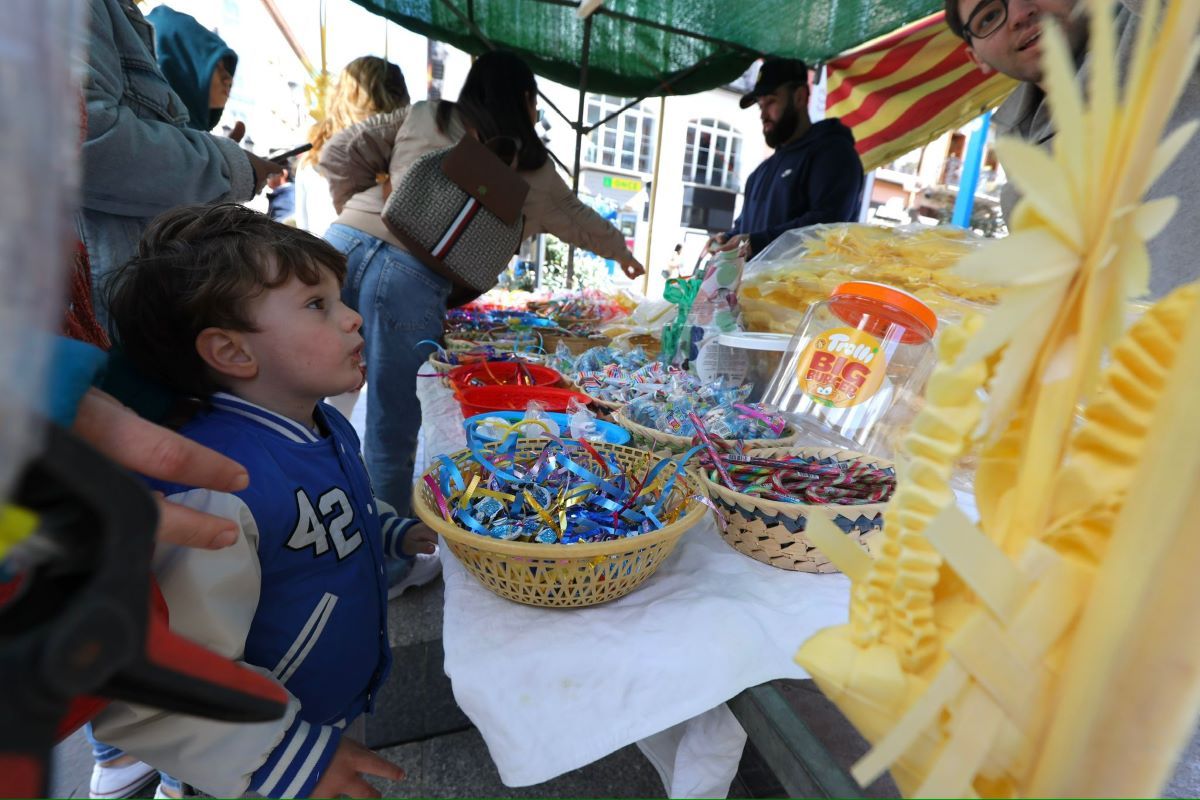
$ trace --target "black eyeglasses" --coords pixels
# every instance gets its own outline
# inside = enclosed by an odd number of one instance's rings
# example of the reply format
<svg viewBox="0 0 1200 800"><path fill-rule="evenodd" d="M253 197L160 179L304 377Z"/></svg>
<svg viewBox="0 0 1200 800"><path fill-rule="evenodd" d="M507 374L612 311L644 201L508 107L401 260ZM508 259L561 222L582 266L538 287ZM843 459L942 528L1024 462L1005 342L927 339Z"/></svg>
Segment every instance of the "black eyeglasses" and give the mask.
<svg viewBox="0 0 1200 800"><path fill-rule="evenodd" d="M964 26L964 39L984 39L990 37L1003 26L1007 19L1007 0L983 0L971 13Z"/></svg>

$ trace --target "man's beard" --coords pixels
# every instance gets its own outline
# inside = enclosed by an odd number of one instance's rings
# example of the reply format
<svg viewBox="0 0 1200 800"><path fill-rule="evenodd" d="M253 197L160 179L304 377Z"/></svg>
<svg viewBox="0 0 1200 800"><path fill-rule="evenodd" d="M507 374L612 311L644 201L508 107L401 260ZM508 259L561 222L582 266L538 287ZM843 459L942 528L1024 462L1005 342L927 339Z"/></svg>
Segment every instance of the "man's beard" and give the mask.
<svg viewBox="0 0 1200 800"><path fill-rule="evenodd" d="M767 145L773 149L777 149L781 145L790 139L796 130L799 123L799 115L793 97L789 95L786 106L782 111L778 121L773 124L770 130L764 132L764 138Z"/></svg>

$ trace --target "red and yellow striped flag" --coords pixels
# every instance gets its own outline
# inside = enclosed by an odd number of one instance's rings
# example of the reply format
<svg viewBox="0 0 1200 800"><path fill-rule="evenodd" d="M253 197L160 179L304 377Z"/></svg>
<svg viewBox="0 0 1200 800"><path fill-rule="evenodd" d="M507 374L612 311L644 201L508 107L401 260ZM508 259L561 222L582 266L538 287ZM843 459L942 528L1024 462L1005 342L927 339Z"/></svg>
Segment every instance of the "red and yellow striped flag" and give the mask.
<svg viewBox="0 0 1200 800"><path fill-rule="evenodd" d="M1018 85L1013 80L995 73L985 76L968 57L965 43L945 26L942 12L906 27L882 39L827 62L826 117L837 117L852 130L866 171L886 163L962 125L1000 103Z"/></svg>

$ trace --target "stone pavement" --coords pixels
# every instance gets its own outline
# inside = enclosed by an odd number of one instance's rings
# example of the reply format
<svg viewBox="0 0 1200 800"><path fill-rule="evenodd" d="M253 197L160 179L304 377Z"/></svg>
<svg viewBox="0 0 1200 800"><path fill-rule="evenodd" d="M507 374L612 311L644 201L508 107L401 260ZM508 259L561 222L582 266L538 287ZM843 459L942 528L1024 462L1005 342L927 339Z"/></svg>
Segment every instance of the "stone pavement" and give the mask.
<svg viewBox="0 0 1200 800"><path fill-rule="evenodd" d="M425 587L416 588L390 603L389 611L389 637L395 659L392 676L380 697L378 711L367 724L367 743L407 771L406 781L376 784L386 797L664 797L664 791L656 771L634 746L627 747L589 766L536 786L509 788L502 784L480 735L455 704L441 664L441 638L443 585L440 579ZM807 721L839 762L851 763L862 742L823 698L815 698L810 682L796 682L791 692ZM86 797L91 767L90 753L81 731L62 743L56 750L52 789L53 797ZM783 791L751 746L747 751L730 797L782 797ZM1192 740L1164 796L1172 797L1200 797L1200 739ZM882 781L871 789L869 796L889 797L895 789ZM153 795L153 784L142 795Z"/></svg>

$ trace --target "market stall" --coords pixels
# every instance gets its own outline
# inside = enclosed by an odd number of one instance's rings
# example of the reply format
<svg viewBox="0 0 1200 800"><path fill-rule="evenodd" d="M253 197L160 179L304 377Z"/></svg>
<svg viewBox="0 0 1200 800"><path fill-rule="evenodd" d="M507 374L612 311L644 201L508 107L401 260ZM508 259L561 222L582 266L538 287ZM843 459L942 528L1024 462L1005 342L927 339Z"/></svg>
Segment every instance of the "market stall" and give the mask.
<svg viewBox="0 0 1200 800"><path fill-rule="evenodd" d="M662 774L669 796L724 796L737 768L746 736L723 703L744 689L777 678L804 678L785 643L843 619L849 583L842 576L789 572L759 563L733 550L722 540L712 519L708 516L683 536L674 552L644 584L624 597L600 605L570 609L521 606L488 590L454 557L444 557L445 601L444 631L445 668L453 684L456 700L482 733L504 782L515 787L538 783L589 763L636 741ZM460 451L466 443L452 391L428 380L421 387L423 418L435 422L424 427L419 469L432 465L435 454Z"/></svg>
<svg viewBox="0 0 1200 800"><path fill-rule="evenodd" d="M720 352L724 323L744 312L738 296L755 300L757 312L794 330L750 420L780 412L800 433L787 447L744 449L748 427L722 442L694 407L704 389L672 397L670 376L636 396L612 415L620 425L641 400L659 401L641 446L698 481L714 521L689 527L646 579L610 599L599 596L628 563L605 556L567 571L533 555L489 572L470 559L447 560L446 663L459 702L479 726L506 781L542 780L636 739L659 767L671 795L724 792L742 742L722 702L767 679L799 675L778 650L779 639L804 642L795 658L874 746L851 773L864 786L889 770L903 793L920 796L1025 796L1155 792L1168 776L1197 713L1196 654L1183 633L1197 601L1185 577L1197 460L1194 413L1195 285L1179 288L1131 323L1127 294L1144 294L1150 273L1143 242L1170 223L1174 202L1143 202L1148 185L1179 150L1182 133L1160 144L1167 113L1149 102L1170 74L1187 74L1180 56L1200 25L1200 9L1169 3L1161 27L1139 39L1122 109L1116 105L1115 54L1100 49L1091 105L1070 82L1064 57L1050 63L1050 85L1079 115L1062 124L1053 154L1011 141L1001 151L1027 198L1006 241L842 228L808 231L747 267L714 255L698 279L674 285L679 322L662 329L663 366L708 373L703 385L744 378ZM546 447L532 464L504 454L526 431L516 428L499 445L431 464L424 477L446 522L472 528L479 538L509 538L526 477L550 476L565 463L582 479L585 510L597 493L619 501L630 472L574 446L526 443L528 453ZM587 518L569 489L535 508L554 510L517 539L562 547ZM627 510L647 510L629 498L600 538L626 548L681 524L682 516L619 527ZM515 593L524 604L585 606L568 610L513 608L508 583L538 583L539 595ZM422 400L431 412L449 419L447 390L432 384ZM480 500L448 479L473 461L471 484L493 493ZM1092 15L1094 41L1115 41L1109 16ZM497 493L506 493L487 526L467 526ZM848 609L849 621L807 635L810 624ZM1130 149L1092 169L1080 152L1118 153L1117 142ZM460 444L431 427L428 452ZM654 467L636 489L668 492ZM1063 56L1066 44L1051 30L1049 52Z"/></svg>
<svg viewBox="0 0 1200 800"><path fill-rule="evenodd" d="M535 785L636 742L658 770L670 797L726 795L747 735L727 704L771 679L811 677L872 745L851 773L864 786L888 771L908 796L1150 795L1161 786L1200 710L1200 652L1191 635L1200 600L1195 581L1200 383L1200 285L1181 285L1139 314L1128 298L1147 294L1151 265L1146 242L1181 220L1175 199L1146 197L1200 125L1167 129L1172 106L1195 69L1200 5L1184 0L1148 5L1124 67L1109 2L1092 0L1089 84L1077 87L1065 36L1046 28L1046 85L1056 109L1056 141L1047 149L1009 140L998 148L1023 196L1007 239L987 242L961 231L818 225L781 237L747 264L738 251L711 250L695 277L671 280L662 300L580 293L488 296L450 314L418 377L422 418L413 509L440 538L445 581L444 664L458 703L481 733L505 783ZM517 1L361 2L469 49L525 37L524 55L582 87L656 91L726 80L759 52L826 58L799 40L810 29L860 42L928 10L929 3L802 4L802 13L829 12L794 29L771 24L783 5L751 2L735 26L714 2L669 17L663 3L532 0L516 26ZM153 518L145 493L122 478L147 511L130 564L139 577L148 573ZM36 542L36 516L7 513L5 547ZM278 687L267 683L273 702L241 713L244 720L282 714ZM69 481L96 491L103 464ZM184 698L180 710L212 710L217 700ZM369 635L386 649L385 626L369 617ZM90 520L105 504L92 499L72 520ZM666 59L625 73L648 50ZM25 795L39 791L39 776L26 765Z"/></svg>
<svg viewBox="0 0 1200 800"><path fill-rule="evenodd" d="M450 316L447 340L455 349L431 352L429 377L420 383L423 426L417 467L429 489L440 484L415 510L446 536L444 648L456 700L483 735L504 782L517 787L545 781L636 742L660 771L669 796L724 796L741 757L745 734L725 702L772 679L806 677L779 643L822 628L841 618L849 598L846 579L803 534L807 514L826 513L864 547L878 532L895 477L888 460L856 455L828 440L819 441L799 414L773 428L772 411L758 402L787 358L777 354L770 368L751 369L742 350L720 346L723 335L738 339L742 314L735 297L749 268L727 254L711 258L697 277L676 284L664 311L649 303L643 312L602 296L569 295L510 304L511 296L487 298ZM569 544L575 510L544 502L552 518L521 535L509 535L518 512L482 518L490 498L521 492L486 475L517 469L497 453L526 437L546 443L540 419L556 418L553 434L584 438L573 417L607 415L602 424L625 430L645 455L646 469L660 459L686 464L697 483L687 500L704 518L684 530L631 588L618 587L631 558L620 551L667 533L645 526L608 535L613 551L575 563L570 547L595 548L595 544ZM840 278L887 278L895 248L911 258L905 238L893 236L838 252ZM579 392L592 411L576 406L571 414L526 410L526 399L547 400L543 379L556 376ZM806 259L775 257L767 271L778 282L781 259L789 269L818 277L836 266L805 251ZM496 384L517 402L505 413L476 408L477 384ZM633 318L660 321L646 339L616 345L600 333L630 330ZM713 457L703 440L762 457L751 465ZM596 470L599 462L569 445L558 455L575 459L573 470ZM554 333L565 324L588 349L574 354ZM954 237L937 247L959 257L974 246ZM838 282L831 276L825 289L791 300L806 309ZM536 535L547 531L555 556L540 560ZM822 487L815 473L843 468L836 485ZM454 488L453 477L461 468L464 482L492 494ZM948 294L939 309L944 317L962 311ZM857 237L854 226L842 226L840 242ZM861 493L831 502L824 491ZM888 402L900 420L912 409ZM881 443L890 449L900 425ZM920 369L909 394L920 394Z"/></svg>

